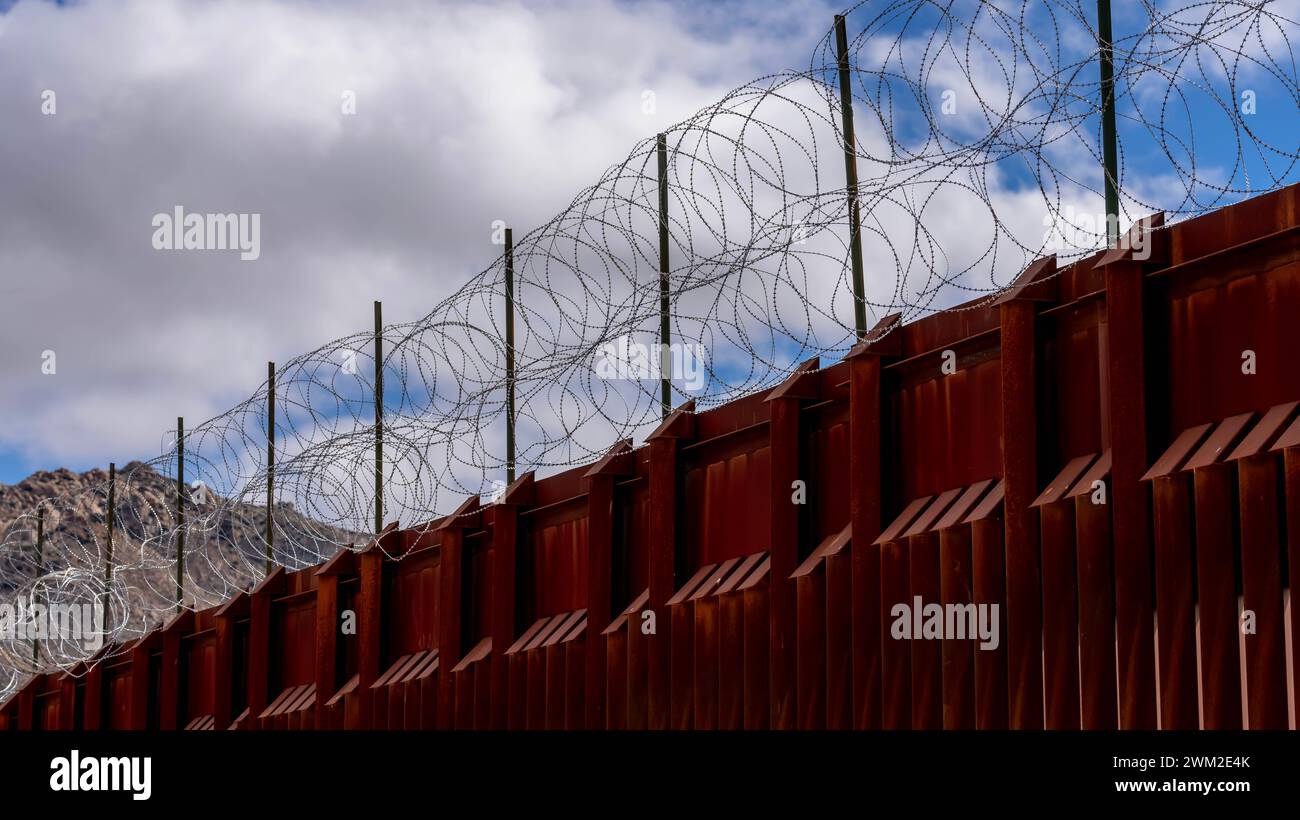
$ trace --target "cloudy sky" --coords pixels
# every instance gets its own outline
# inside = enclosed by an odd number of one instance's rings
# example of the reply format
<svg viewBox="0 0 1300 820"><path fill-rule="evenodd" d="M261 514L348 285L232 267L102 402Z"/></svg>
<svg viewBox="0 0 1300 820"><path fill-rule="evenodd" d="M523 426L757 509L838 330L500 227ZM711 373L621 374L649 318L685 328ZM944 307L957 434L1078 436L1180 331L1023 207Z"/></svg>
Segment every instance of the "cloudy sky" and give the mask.
<svg viewBox="0 0 1300 820"><path fill-rule="evenodd" d="M806 64L834 11L824 3L558 2L202 2L198 0L94 0L62 6L37 0L0 3L0 180L0 420L0 482L15 482L36 469L87 467L157 455L178 414L193 424L226 409L264 381L266 360L280 360L369 325L372 299L384 300L386 321L411 321L493 259L492 220L528 227L550 217L634 144L756 76ZM182 253L154 250L152 219L180 205L190 212L260 213L260 259L241 262L238 252ZM344 92L354 93L355 115L343 114ZM655 92L655 113L644 112L643 92Z"/></svg>
<svg viewBox="0 0 1300 820"><path fill-rule="evenodd" d="M381 299L388 323L415 320L493 260L492 223L500 219L524 231L557 213L637 143L723 97L732 88L783 69L804 69L841 3L814 0L731 2L572 0L552 2L339 2L296 0L89 0L64 5L40 0L0 0L0 406L0 482L15 482L37 469L89 467L157 456L179 415L192 427L252 394L265 379L265 367L369 326L372 300ZM243 262L238 251L180 252L154 249L155 215L187 212L260 214L260 257ZM1043 201L1031 172L1019 178L992 176L999 213L1030 237L1042 234ZM1125 167L1140 168L1131 189L1186 207L1184 181L1159 169L1160 145L1146 158L1126 141ZM1261 91L1256 129L1294 153L1295 98ZM1198 174L1231 181L1236 173L1231 131L1219 142L1206 135L1194 149ZM953 255L973 224L971 210L927 213L927 223ZM1098 175L1086 152L1066 150L1052 159L1053 171ZM1158 81L1149 100L1135 94L1137 110L1166 113ZM1251 41L1268 41L1285 63L1284 38L1269 30ZM978 67L995 87L1002 64L992 57ZM1117 6L1117 27L1122 30L1136 7ZM1237 81L1252 78L1248 62L1234 69Z"/></svg>

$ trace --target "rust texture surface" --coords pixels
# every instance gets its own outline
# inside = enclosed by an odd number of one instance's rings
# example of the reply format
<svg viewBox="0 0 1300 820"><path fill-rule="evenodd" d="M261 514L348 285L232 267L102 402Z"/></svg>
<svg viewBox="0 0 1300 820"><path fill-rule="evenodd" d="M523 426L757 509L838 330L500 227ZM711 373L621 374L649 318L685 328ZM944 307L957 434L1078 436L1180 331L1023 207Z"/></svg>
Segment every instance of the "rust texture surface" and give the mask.
<svg viewBox="0 0 1300 820"><path fill-rule="evenodd" d="M1300 564L1300 188L1293 187L1163 230L1143 258L1118 248L1062 267L1042 259L1000 297L903 325L889 316L841 362L811 360L776 388L703 413L680 407L645 443L616 442L601 461L542 479L526 473L494 504L468 499L455 516L406 530L391 526L365 548L298 572L279 571L214 610L184 614L105 661L35 678L0 708L0 729L623 728L1294 728L1297 612L1290 599ZM901 611L917 604L998 609L990 638L900 634Z"/></svg>

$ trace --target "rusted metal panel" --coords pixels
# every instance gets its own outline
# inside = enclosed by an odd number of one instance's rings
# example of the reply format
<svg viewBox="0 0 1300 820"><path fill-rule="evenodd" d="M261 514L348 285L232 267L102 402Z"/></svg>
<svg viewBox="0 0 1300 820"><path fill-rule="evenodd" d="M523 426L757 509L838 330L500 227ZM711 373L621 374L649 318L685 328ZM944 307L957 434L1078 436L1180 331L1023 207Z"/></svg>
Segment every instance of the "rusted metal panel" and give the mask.
<svg viewBox="0 0 1300 820"><path fill-rule="evenodd" d="M1157 640L1158 661L1161 669L1160 694L1161 726L1165 728L1195 728L1200 724L1195 581L1193 492L1191 475L1183 470L1189 459L1198 454L1215 425L1203 424L1181 432L1142 478L1152 484L1158 631Z"/></svg>
<svg viewBox="0 0 1300 820"><path fill-rule="evenodd" d="M1300 687L1300 641L1300 603L1296 599L1297 590L1300 590L1300 526L1288 525L1287 530L1287 552L1289 601L1290 655L1293 707L1293 713L1300 713L1300 696L1295 695L1295 687ZM1288 445L1282 452L1285 488L1285 508L1288 522L1300 522L1300 449ZM1298 419L1287 432L1300 431L1300 419ZM1300 723L1300 714L1296 714L1297 723Z"/></svg>
<svg viewBox="0 0 1300 820"><path fill-rule="evenodd" d="M699 729L716 729L718 722L719 632L718 600L715 593L718 587L735 569L740 562L739 557L726 560L691 597L693 609L692 662L692 727Z"/></svg>
<svg viewBox="0 0 1300 820"><path fill-rule="evenodd" d="M1282 544L1279 515L1282 492L1279 463L1274 455L1248 456L1238 462L1242 589L1244 609L1253 615L1253 624L1243 623L1247 685L1247 704L1250 729L1285 729L1288 725L1288 712L1284 634Z"/></svg>
<svg viewBox="0 0 1300 820"><path fill-rule="evenodd" d="M310 590L296 595L270 600L273 614L272 629L272 647L274 656L270 675L273 685L282 689L301 685L313 681L315 676L315 643L317 627L317 590Z"/></svg>
<svg viewBox="0 0 1300 820"><path fill-rule="evenodd" d="M461 661L462 633L463 549L465 520L462 516L478 506L476 497L469 500L441 528L440 561L439 649L441 658L438 728L452 728L455 723L456 682L452 669Z"/></svg>
<svg viewBox="0 0 1300 820"><path fill-rule="evenodd" d="M643 643L639 640L641 619L640 615L648 600L648 590L643 590L602 633L607 642L606 727L613 729L645 729L645 665Z"/></svg>
<svg viewBox="0 0 1300 820"><path fill-rule="evenodd" d="M563 644L565 651L565 714L564 729L582 729L585 725L585 641L581 632L577 637L571 638Z"/></svg>
<svg viewBox="0 0 1300 820"><path fill-rule="evenodd" d="M532 623L506 651L501 657L508 663L508 699L506 729L527 729L529 697L532 691L529 680L529 667L532 656L528 649L533 646L540 635L544 635L555 627L555 620L561 616L545 616Z"/></svg>
<svg viewBox="0 0 1300 820"><path fill-rule="evenodd" d="M752 515L741 517L735 514L734 503L737 498L756 498L767 489L770 480L766 425L745 435L732 436L717 445L706 448L692 448L682 453L686 463L683 477L682 508L683 534L681 564L688 568L717 563L767 547L770 542L766 515L759 517L768 508L754 509Z"/></svg>
<svg viewBox="0 0 1300 820"><path fill-rule="evenodd" d="M328 575L319 576L316 598L314 633L314 648L315 660L314 681L318 694L316 701L316 720L324 721L329 701L339 686L338 654L338 640L340 629L340 612L338 602L339 579L337 575Z"/></svg>
<svg viewBox="0 0 1300 820"><path fill-rule="evenodd" d="M502 500L492 508L491 540L492 544L491 570L492 604L489 629L495 645L503 650L512 644L516 637L516 602L518 597L516 592L520 546L520 505L532 505L535 497L534 473L528 471L507 488ZM489 661L491 726L495 729L505 729L508 721L509 667L510 660L504 651L498 651Z"/></svg>
<svg viewBox="0 0 1300 820"><path fill-rule="evenodd" d="M565 613L550 617L544 625L531 639L525 648L526 678L527 684L525 688L524 725L530 729L542 729L546 727L547 713L547 656L545 650L545 643L550 636L558 631L565 618Z"/></svg>
<svg viewBox="0 0 1300 820"><path fill-rule="evenodd" d="M1089 453L1070 460L1032 504L1039 511L1044 610L1043 615L1044 639L1043 645L1045 726L1051 729L1079 728L1081 718L1079 620L1079 578L1074 497L1104 476L1109 467L1109 456Z"/></svg>
<svg viewBox="0 0 1300 820"><path fill-rule="evenodd" d="M272 622L271 597L283 591L286 572L283 567L276 567L250 594L250 617L247 650L245 654L247 673L247 705L250 721L254 727L273 696L270 691Z"/></svg>
<svg viewBox="0 0 1300 820"><path fill-rule="evenodd" d="M938 535L931 530L949 511L955 501L966 495L966 487L946 491L935 497L925 497L909 503L880 537L880 630L882 689L882 725L887 728L939 728L942 724L942 644L913 635L910 642L893 635L894 624L901 618L910 618L917 599L933 604L941 600L941 588Z"/></svg>
<svg viewBox="0 0 1300 820"><path fill-rule="evenodd" d="M1238 610L1234 574L1227 569L1235 566L1233 522L1234 470L1222 464L1213 464L1194 470L1195 529L1197 549L1198 609L1200 628L1201 688L1203 729L1242 729Z"/></svg>
<svg viewBox="0 0 1300 820"><path fill-rule="evenodd" d="M1106 373L1108 392L1106 407L1112 457L1112 529L1115 579L1121 728L1156 728L1153 574L1150 557L1150 534L1149 505L1139 479L1149 469L1146 425L1134 421L1147 419L1145 379L1146 336L1143 309L1144 272L1139 262L1123 259L1103 265L1106 285L1107 314Z"/></svg>
<svg viewBox="0 0 1300 820"><path fill-rule="evenodd" d="M588 529L587 508L585 496L575 496L573 500L556 507L523 516L520 521L522 538L530 543L527 560L519 565L522 572L526 569L523 601L524 611L529 617L572 611L585 605L588 580Z"/></svg>
<svg viewBox="0 0 1300 820"><path fill-rule="evenodd" d="M543 655L545 668L545 680L543 689L545 697L545 717L544 728L551 730L564 729L565 713L567 698L565 688L566 670L565 648L563 644L547 644L538 652Z"/></svg>
<svg viewBox="0 0 1300 820"><path fill-rule="evenodd" d="M795 670L798 725L802 728L845 728L849 725L851 705L850 667L852 607L848 555L844 550L850 539L851 525L845 525L849 510L832 503L818 504L812 525L804 516L800 545L810 526L813 533L820 533L829 528L820 543L793 573L796 604ZM821 488L843 483L844 461L830 459L824 445L842 450L848 430L843 423L834 423L828 430L828 437L815 442L811 457L815 464L813 497L820 497ZM784 502L774 483L773 504Z"/></svg>
<svg viewBox="0 0 1300 820"><path fill-rule="evenodd" d="M623 440L615 444L602 459L585 473L588 480L586 548L587 579L586 604L590 626L586 642L585 705L585 726L589 729L605 728L606 724L606 685L608 640L603 633L612 620L615 584L614 576L615 510L615 481L618 476L631 475L634 470L631 441ZM521 695L512 695L512 703L522 703ZM520 721L511 720L513 726Z"/></svg>
<svg viewBox="0 0 1300 820"><path fill-rule="evenodd" d="M37 680L37 685L34 697L34 719L33 728L40 729L60 730L64 728L61 720L63 697L63 693L57 682L57 675L42 675Z"/></svg>
<svg viewBox="0 0 1300 820"><path fill-rule="evenodd" d="M1196 642L1193 522L1191 478L1183 473L1156 477L1152 482L1159 661L1161 672L1160 699L1162 729L1198 728L1199 710L1196 670Z"/></svg>
<svg viewBox="0 0 1300 820"><path fill-rule="evenodd" d="M694 696L694 668L693 645L695 625L694 618L695 601L693 595L697 590L707 587L710 579L718 569L718 565L711 564L700 567L667 602L667 611L671 633L671 719L670 726L675 729L688 729L692 727Z"/></svg>
<svg viewBox="0 0 1300 820"><path fill-rule="evenodd" d="M879 529L879 525L870 523L871 515L854 515L854 533L865 532L864 536L855 535L850 546L851 551L852 641L853 646L852 675L853 729L876 729L882 725L882 676L880 636L882 632L881 571L881 548L870 542L871 533Z"/></svg>
<svg viewBox="0 0 1300 820"><path fill-rule="evenodd" d="M770 572L770 557L766 557L736 589L743 595L744 613L744 680L743 725L745 729L758 729L769 728L771 711L769 665L769 604L768 587Z"/></svg>
<svg viewBox="0 0 1300 820"><path fill-rule="evenodd" d="M1001 469L1004 491L1004 536L1006 540L1006 612L1008 624L1008 683L1010 696L1009 719L1011 728L1041 728L1043 724L1042 633L1042 597L1038 521L1031 504L1039 494L1037 471L1038 459L1036 398L1038 391L1035 333L1036 304L1022 299L1000 304L1001 354Z"/></svg>
<svg viewBox="0 0 1300 820"><path fill-rule="evenodd" d="M690 709L690 724L696 729L714 729L718 728L719 627L718 601L712 593L715 585L710 581L702 585L692 596L689 606L693 608L690 641L690 693L682 693L682 697L689 697L692 702ZM734 568L740 559L729 559L723 563L729 569Z"/></svg>
<svg viewBox="0 0 1300 820"><path fill-rule="evenodd" d="M1164 345L1172 429L1179 430L1199 424L1217 421L1249 409L1264 409L1300 397L1300 369L1286 364L1300 344L1300 325L1290 319L1291 311L1278 309L1279 305L1295 305L1300 298L1300 254L1295 237L1262 247L1247 248L1198 267L1190 265L1165 277L1169 290L1168 302L1158 307L1168 325L1168 338ZM1195 230L1175 231L1172 244L1190 254ZM1251 373L1245 372L1243 354L1250 350L1256 364ZM1232 238L1220 234L1212 239L1221 248L1232 246ZM1285 251L1285 256L1269 255L1268 251Z"/></svg>
<svg viewBox="0 0 1300 820"><path fill-rule="evenodd" d="M794 578L796 597L796 630L795 701L798 705L795 726L801 729L820 729L825 727L826 714L827 658L827 602L824 570Z"/></svg>
<svg viewBox="0 0 1300 820"><path fill-rule="evenodd" d="M942 729L943 686L942 681L942 639L923 639L922 635L913 634L910 642L911 656L911 724L914 729ZM911 617L915 620L919 614L915 611L917 606L936 605L942 600L939 537L937 533L923 532L910 536L907 543L908 572L910 599L908 603ZM943 497L954 498L955 494L945 493L932 507L941 507Z"/></svg>
<svg viewBox="0 0 1300 820"><path fill-rule="evenodd" d="M655 619L664 621L652 634L644 635L645 641L632 641L633 645L645 643L648 680L646 726L652 729L668 729L671 725L671 630L667 603L673 592L679 552L679 455L680 441L694 437L694 408L693 403L674 412L648 439L650 452L650 498L648 514L649 533L648 608Z"/></svg>
<svg viewBox="0 0 1300 820"><path fill-rule="evenodd" d="M1006 612L1005 591L1004 537L1001 519L984 514L972 520L972 575L975 601L976 605L997 606L1001 612ZM996 649L975 653L975 712L977 729L1004 729L1008 727L1009 705L1006 627L1006 618L999 618L999 641ZM1000 497L996 486L988 497Z"/></svg>
<svg viewBox="0 0 1300 820"><path fill-rule="evenodd" d="M744 595L740 592L729 590L718 597L718 670L717 681L718 715L717 728L724 730L734 730L743 728L744 701Z"/></svg>
<svg viewBox="0 0 1300 820"><path fill-rule="evenodd" d="M945 640L942 647L943 729L972 729L976 728L975 695L975 668L976 642L972 640ZM952 524L939 532L941 603L945 605L965 605L974 603L971 526L962 524ZM986 489L989 482L982 482Z"/></svg>
<svg viewBox="0 0 1300 820"><path fill-rule="evenodd" d="M862 343L854 347L846 358L849 374L849 465L851 545L852 701L854 729L878 728L881 724L881 651L880 550L874 545L884 525L883 357L901 353L900 315L894 314L881 320Z"/></svg>
<svg viewBox="0 0 1300 820"><path fill-rule="evenodd" d="M911 728L912 716L911 655L908 643L892 638L891 629L898 607L910 607L910 571L906 541L897 540L881 544L881 619L882 707L882 727L888 729Z"/></svg>
<svg viewBox="0 0 1300 820"><path fill-rule="evenodd" d="M954 346L956 372L945 376L941 370L943 347L916 361L892 364L901 382L888 397L888 414L894 448L907 457L899 460L896 473L889 478L899 497L910 498L931 494L949 487L962 486L1002 471L1002 451L997 434L1003 376L993 334L970 345Z"/></svg>
<svg viewBox="0 0 1300 820"><path fill-rule="evenodd" d="M796 584L791 578L802 557L801 542L801 506L794 503L792 492L795 482L803 480L800 450L800 410L798 398L782 397L769 401L770 414L769 435L771 450L770 486L771 574L769 583L770 653L770 671L771 727L778 729L796 728L800 720L796 709L798 673L797 664L798 617Z"/></svg>
<svg viewBox="0 0 1300 820"><path fill-rule="evenodd" d="M1282 513L1285 505L1283 463L1267 449L1283 433L1300 403L1288 402L1269 409L1227 457L1238 464L1243 605L1253 618L1253 624L1243 624L1247 678L1247 696L1250 728L1287 728L1289 720L1286 674L1286 643L1283 602L1285 546L1282 542Z"/></svg>
<svg viewBox="0 0 1300 820"><path fill-rule="evenodd" d="M846 527L843 540L845 547L825 557L824 580L826 592L826 711L825 726L829 729L848 729L853 727L852 674L852 558L848 548L848 528Z"/></svg>
<svg viewBox="0 0 1300 820"><path fill-rule="evenodd" d="M874 543L880 545L895 541L902 537L905 531L930 504L933 500L933 496L927 496L910 501Z"/></svg>
<svg viewBox="0 0 1300 820"><path fill-rule="evenodd" d="M623 589L616 591L616 597L620 592L624 597L615 599L615 611L643 589L648 589L650 560L650 537L649 447L644 447L637 451L636 476L615 482L616 508L623 513L618 524L619 541L622 547L622 569L625 576Z"/></svg>
<svg viewBox="0 0 1300 820"><path fill-rule="evenodd" d="M634 608L624 632L627 644L626 667L626 700L627 704L626 727L631 730L646 730L649 726L649 637L643 630L649 623L640 616L647 611L648 593L647 589L634 603ZM667 623L662 628L667 629Z"/></svg>
<svg viewBox="0 0 1300 820"><path fill-rule="evenodd" d="M452 668L449 676L454 682L454 702L451 728L460 729L490 728L491 688L491 665L487 660L492 652L492 637L484 637Z"/></svg>
<svg viewBox="0 0 1300 820"><path fill-rule="evenodd" d="M127 659L106 666L104 673L104 698L102 727L110 729L132 729L131 696L133 670L131 661Z"/></svg>
<svg viewBox="0 0 1300 820"><path fill-rule="evenodd" d="M0 709L9 725L323 728L328 726L781 727L971 726L1191 727L1226 727L1279 725L1287 719L1286 665L1297 663L1281 622L1299 564L1300 371L1284 365L1300 334L1283 307L1300 300L1300 235L1293 230L1300 189L1294 188L1165 230L1168 244L1144 264L1118 247L1056 271L1047 259L1029 268L997 305L978 302L906 325L888 316L838 365L806 364L778 388L699 413L689 405L672 414L640 450L622 442L597 463L531 482L533 497L479 509L475 499L431 526L386 530L379 545L342 553L317 572L277 573L257 590L140 643L117 647L79 675L58 675L26 688ZM892 603L913 604L922 601L998 604L1003 633L997 650L974 650L956 640L901 642L890 637ZM1256 617L1257 632L1240 634L1238 598ZM343 610L359 615L356 636L336 630ZM795 481L804 481L807 504L792 500ZM951 350L957 372L940 368Z"/></svg>
<svg viewBox="0 0 1300 820"><path fill-rule="evenodd" d="M39 727L34 726L33 711L34 693L30 683L16 694L18 716L17 725L20 730L32 730Z"/></svg>
<svg viewBox="0 0 1300 820"><path fill-rule="evenodd" d="M1098 298L1086 298L1078 302L1067 302L1040 312L1036 330L1041 340L1044 406L1039 416L1045 421L1040 427L1040 439L1043 447L1053 458L1051 463L1060 463L1074 454L1099 452L1107 447L1108 435L1104 414L1097 412L1103 406L1104 324L1105 304ZM1079 295L1085 296L1101 288L1101 282ZM1066 276L1061 276L1062 291L1067 290ZM1081 262L1070 269L1086 267L1086 262ZM1068 379L1054 374L1068 374Z"/></svg>
<svg viewBox="0 0 1300 820"><path fill-rule="evenodd" d="M172 618L162 630L163 649L161 660L159 687L159 728L163 730L175 730L182 724L183 694L180 687L182 672L182 632L193 629L194 613L187 610ZM75 699L76 687L74 682L68 696ZM73 728L74 715L70 713L67 728ZM74 705L69 701L68 709Z"/></svg>
<svg viewBox="0 0 1300 820"><path fill-rule="evenodd" d="M1068 501L1059 501L1039 506L1043 608L1044 726L1049 729L1078 729L1080 724L1080 707L1078 657L1078 604L1074 504Z"/></svg>
<svg viewBox="0 0 1300 820"><path fill-rule="evenodd" d="M547 713L547 728L554 729L580 728L581 719L582 676L580 672L580 659L582 655L581 637L586 629L586 610L579 610L564 617L559 628L545 642L543 648L546 653L547 673L546 703Z"/></svg>
<svg viewBox="0 0 1300 820"><path fill-rule="evenodd" d="M628 677L627 668L628 654L627 649L628 637L626 631L613 634L605 634L604 639L606 644L605 703L605 719L604 728L612 730L628 729Z"/></svg>
<svg viewBox="0 0 1300 820"><path fill-rule="evenodd" d="M806 443L807 483L809 488L807 522L810 543L816 543L828 536L835 535L850 522L849 437L848 409L844 402L827 399L805 408ZM751 552L758 547L750 546L745 552Z"/></svg>
<svg viewBox="0 0 1300 820"><path fill-rule="evenodd" d="M851 622L847 552L851 531L851 524L823 539L793 573L796 595L796 693L799 704L798 725L802 728L842 728L847 725L849 708L848 665ZM828 724L828 712L833 710L835 714ZM836 703L830 705L833 689ZM831 569L832 561L838 569Z"/></svg>

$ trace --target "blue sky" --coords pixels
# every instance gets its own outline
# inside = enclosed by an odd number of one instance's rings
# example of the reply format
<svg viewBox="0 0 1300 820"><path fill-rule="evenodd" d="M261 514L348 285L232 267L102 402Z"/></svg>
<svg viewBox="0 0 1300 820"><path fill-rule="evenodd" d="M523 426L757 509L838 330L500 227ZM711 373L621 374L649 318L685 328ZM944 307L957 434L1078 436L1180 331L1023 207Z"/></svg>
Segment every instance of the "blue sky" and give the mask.
<svg viewBox="0 0 1300 820"><path fill-rule="evenodd" d="M824 2L697 3L595 0L548 3L210 3L197 0L88 0L63 9L42 0L0 1L0 110L10 111L0 143L0 296L9 318L0 330L0 375L9 387L0 402L0 482L14 483L37 469L85 468L154 457L178 414L194 425L244 400L264 382L266 360L282 361L369 326L371 299L382 299L389 322L412 322L491 263L498 252L487 237L494 219L522 227L542 224L637 144L757 77L786 69L805 71L836 7ZM1184 207L1183 189L1161 147L1129 113L1165 118L1172 135L1195 139L1196 177L1243 190L1270 186L1265 161L1252 153L1232 172L1242 124L1261 142L1296 153L1295 71L1281 81L1251 67L1238 67L1239 91L1253 91L1257 113L1236 120L1214 106L1229 97L1227 76L1182 63L1180 93L1166 100L1153 76L1120 105L1128 191L1168 209ZM253 264L220 253L174 254L150 248L150 218L179 204L194 210L261 213L265 232L262 258ZM1021 196L1036 183L1022 156L1001 162L994 192L1009 222L1032 245L1043 210ZM941 57L924 92L933 107L947 86L957 86L959 111L968 116L975 101ZM1063 144L1047 165L1079 174L1079 185L1097 187L1101 172ZM1116 3L1115 31L1121 50L1140 21L1141 5ZM900 135L924 134L919 108L893 111ZM862 31L885 4L866 4L850 15L850 32ZM937 206L925 219L940 234L962 224ZM997 95L996 59L980 57L975 66ZM356 117L340 117L339 94L346 88L357 95ZM57 351L58 375L40 374L41 353ZM833 188L843 169L830 161L819 185ZM957 117L952 134L977 133L980 124ZM42 94L57 92L57 114L41 113ZM1065 25L1064 54L1086 50ZM893 19L877 28L880 43L899 33ZM1193 209L1213 203L1212 190L1199 186ZM1092 208L1094 199L1072 189L1071 200ZM1078 82L1095 82L1096 67L1086 65ZM1056 37L1035 21L1034 31L1052 43ZM643 108L645 92L654 91L655 111ZM954 289L937 303L967 298ZM724 377L744 377L723 363Z"/></svg>
<svg viewBox="0 0 1300 820"><path fill-rule="evenodd" d="M39 467L30 460L11 449L0 450L0 482L13 483L28 475Z"/></svg>

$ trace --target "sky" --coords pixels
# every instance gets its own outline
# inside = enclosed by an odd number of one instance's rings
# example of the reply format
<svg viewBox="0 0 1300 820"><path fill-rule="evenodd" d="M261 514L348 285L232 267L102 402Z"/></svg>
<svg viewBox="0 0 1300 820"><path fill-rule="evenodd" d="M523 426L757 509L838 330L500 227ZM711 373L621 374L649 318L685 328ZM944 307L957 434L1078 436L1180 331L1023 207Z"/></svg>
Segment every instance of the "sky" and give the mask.
<svg viewBox="0 0 1300 820"><path fill-rule="evenodd" d="M100 466L158 456L180 415L192 426L246 399L265 379L267 360L282 361L369 326L372 300L382 300L388 323L415 320L494 260L493 222L504 221L522 231L546 221L636 145L757 77L806 66L840 4L811 1L714 3L593 0L549 2L307 2L303 0L89 0L77 3L0 0L0 361L0 483L15 483L35 470ZM258 258L244 260L238 251L181 252L157 248L158 218L179 206L189 213L259 214ZM1032 175L1013 165L995 179L1000 207L1028 235L1042 231ZM1196 150L1199 174L1232 179L1233 135L1203 128ZM1264 94L1257 132L1294 150L1295 100ZM939 200L926 217L956 256L970 215ZM1154 172L1133 183L1135 194L1180 201L1177 177ZM1159 146L1137 147L1142 123L1123 122L1135 137L1126 164L1159 157ZM1056 158L1059 168L1087 164L1077 155ZM1140 99L1137 105L1165 114L1161 99ZM984 62L996 86L996 59Z"/></svg>
<svg viewBox="0 0 1300 820"><path fill-rule="evenodd" d="M0 6L0 111L7 111L0 140L0 377L0 482L14 483L36 469L85 468L157 455L179 415L194 425L248 396L264 379L267 360L282 360L369 325L372 299L382 299L388 322L411 321L493 260L492 221L527 227L550 217L634 144L762 73L806 64L808 51L832 20L831 6L813 2L744 5L578 0L558 3L232 2L149 0L57 4L25 0ZM180 204L190 212L260 213L260 257L254 262L220 251L180 253L153 248L153 217ZM42 113L45 91L54 91L55 113ZM353 92L355 114L342 114L345 91ZM642 105L647 89L656 94L653 114ZM54 352L54 374L45 373L46 351Z"/></svg>

